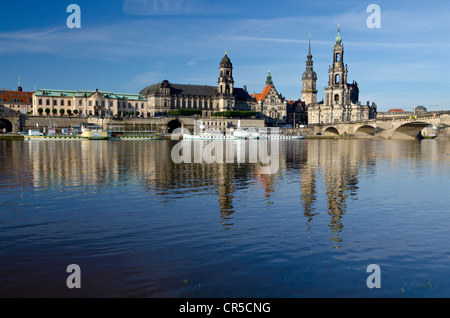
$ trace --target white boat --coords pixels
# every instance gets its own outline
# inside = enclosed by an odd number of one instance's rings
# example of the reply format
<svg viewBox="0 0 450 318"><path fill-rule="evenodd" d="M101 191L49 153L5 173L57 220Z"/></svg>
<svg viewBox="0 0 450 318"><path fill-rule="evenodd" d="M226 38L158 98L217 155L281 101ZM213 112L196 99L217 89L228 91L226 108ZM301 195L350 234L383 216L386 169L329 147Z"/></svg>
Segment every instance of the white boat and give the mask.
<svg viewBox="0 0 450 318"><path fill-rule="evenodd" d="M194 135L188 134L183 134L183 139L192 140L210 140L214 139L229 140L235 139L233 135L232 131L225 131L216 130L212 131L205 131L198 134L192 134Z"/></svg>
<svg viewBox="0 0 450 318"><path fill-rule="evenodd" d="M261 135L259 139L278 139L282 140L299 139L304 139L307 137L304 135L278 135L280 136L272 135L267 136Z"/></svg>
<svg viewBox="0 0 450 318"><path fill-rule="evenodd" d="M194 134L183 134L183 139L192 140L210 140L214 139L229 140L251 140L278 139L282 140L299 139L305 139L305 134L295 135L285 134L283 130L279 128L257 127L241 127L239 119L238 128L229 128L225 130L204 130L204 126L198 124L196 119L194 131Z"/></svg>

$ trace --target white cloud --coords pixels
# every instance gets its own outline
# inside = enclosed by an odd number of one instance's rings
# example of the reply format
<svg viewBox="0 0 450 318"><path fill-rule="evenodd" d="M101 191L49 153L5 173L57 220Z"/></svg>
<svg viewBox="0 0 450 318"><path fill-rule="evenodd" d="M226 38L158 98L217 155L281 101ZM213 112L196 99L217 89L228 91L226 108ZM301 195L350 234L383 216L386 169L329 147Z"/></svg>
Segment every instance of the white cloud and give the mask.
<svg viewBox="0 0 450 318"><path fill-rule="evenodd" d="M130 15L146 15L150 16L169 15L203 15L218 12L230 12L230 9L221 3L213 2L209 0L124 0L123 8L123 12Z"/></svg>

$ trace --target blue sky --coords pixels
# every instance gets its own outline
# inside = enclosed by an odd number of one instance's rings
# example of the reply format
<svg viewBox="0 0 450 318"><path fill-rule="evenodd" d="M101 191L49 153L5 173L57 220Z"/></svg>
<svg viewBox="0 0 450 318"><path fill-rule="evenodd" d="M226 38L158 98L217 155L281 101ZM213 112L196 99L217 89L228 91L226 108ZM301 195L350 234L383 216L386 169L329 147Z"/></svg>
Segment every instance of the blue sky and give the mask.
<svg viewBox="0 0 450 318"><path fill-rule="evenodd" d="M361 102L374 101L381 112L394 108L412 109L415 105L424 105L433 110L450 109L450 33L450 1L328 1L324 0L308 1L281 0L277 1L152 0L88 1L84 0L58 1L10 1L2 3L2 18L0 22L0 53L2 64L1 87L15 89L20 75L24 90L46 89L96 89L127 93L137 93L146 86L166 79L173 83L217 85L218 66L226 50L233 64L235 85L241 87L246 85L250 93L262 91L269 68L277 90L287 98L295 100L301 98L301 76L305 69L309 33L311 33L314 68L318 76L318 99L322 99L328 76L328 68L332 60L332 48L339 23L345 51L344 62L349 65L348 82L358 81ZM68 29L66 7L73 2L81 7L81 29ZM381 9L381 29L370 29L365 22L370 14L366 11L367 5L378 4Z"/></svg>

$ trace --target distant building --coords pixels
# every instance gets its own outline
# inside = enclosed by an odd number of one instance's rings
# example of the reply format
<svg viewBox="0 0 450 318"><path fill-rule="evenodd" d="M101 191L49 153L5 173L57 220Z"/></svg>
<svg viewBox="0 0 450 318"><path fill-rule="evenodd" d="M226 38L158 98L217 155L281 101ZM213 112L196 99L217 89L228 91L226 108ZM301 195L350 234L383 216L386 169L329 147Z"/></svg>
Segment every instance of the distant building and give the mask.
<svg viewBox="0 0 450 318"><path fill-rule="evenodd" d="M414 108L414 112L417 114L421 114L426 113L428 112L426 107L420 105Z"/></svg>
<svg viewBox="0 0 450 318"><path fill-rule="evenodd" d="M33 92L24 92L21 86L20 79L19 77L18 87L16 91L8 90L4 90L0 92L0 116L4 116L18 114L26 114L32 111Z"/></svg>
<svg viewBox="0 0 450 318"><path fill-rule="evenodd" d="M321 124L368 120L376 118L377 107L374 103L365 105L361 105L359 101L359 87L357 83L347 84L347 78L348 68L344 61L344 50L339 27L338 32L333 49L333 60L332 64L329 68L329 74L328 87L325 88L325 103L316 103L315 98L315 83L317 78L312 68L312 56L310 51L307 57L306 70L302 77L303 83L303 89L302 94L308 108L308 124Z"/></svg>
<svg viewBox="0 0 450 318"><path fill-rule="evenodd" d="M33 99L33 115L47 115L47 111L51 115L62 115L76 114L79 116L92 116L113 117L118 114L131 114L142 117L146 117L149 112L147 106L147 101L144 96L137 94L129 94L117 93L95 90L96 91L82 90L78 91L72 90L40 89L35 92Z"/></svg>
<svg viewBox="0 0 450 318"><path fill-rule="evenodd" d="M287 120L287 102L282 95L278 93L272 80L271 74L269 69L266 81L266 85L263 90L260 94L251 94L257 104L256 109L265 119L267 126L277 126L281 124L285 124Z"/></svg>
<svg viewBox="0 0 450 318"><path fill-rule="evenodd" d="M388 113L404 113L406 112L402 109L391 109L386 112Z"/></svg>

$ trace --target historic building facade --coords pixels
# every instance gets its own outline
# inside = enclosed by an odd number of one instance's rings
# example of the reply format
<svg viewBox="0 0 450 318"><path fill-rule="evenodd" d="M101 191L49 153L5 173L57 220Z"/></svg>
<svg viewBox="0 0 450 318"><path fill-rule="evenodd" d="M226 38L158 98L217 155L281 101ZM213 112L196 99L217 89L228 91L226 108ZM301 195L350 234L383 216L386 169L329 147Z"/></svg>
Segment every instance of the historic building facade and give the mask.
<svg viewBox="0 0 450 318"><path fill-rule="evenodd" d="M340 33L340 29L338 26L338 32L333 49L333 61L329 68L328 86L325 89L325 103L317 103L314 97L314 89L307 90L308 87L315 87L315 83L317 77L314 79L312 68L312 58L311 53L308 54L307 67L303 77L303 98L308 101L308 124L319 124L366 120L376 118L376 106L374 103L365 105L361 105L359 101L359 85L355 82L347 84L348 65L344 63L344 49ZM307 98L309 93L311 98Z"/></svg>
<svg viewBox="0 0 450 318"><path fill-rule="evenodd" d="M23 91L19 78L18 86L16 91L10 90L5 90L0 92L0 116L5 116L17 114L26 114L32 112L33 92L27 92Z"/></svg>
<svg viewBox="0 0 450 318"><path fill-rule="evenodd" d="M266 123L270 126L276 126L280 124L285 124L287 120L287 110L288 112L287 102L282 95L278 93L272 80L271 74L269 69L266 80L266 84L263 90L260 94L251 94L257 104L255 110L259 112L265 119Z"/></svg>
<svg viewBox="0 0 450 318"><path fill-rule="evenodd" d="M145 96L148 102L149 112L150 116L163 115L169 111L175 109L197 109L202 110L203 115L208 117L217 112L232 110L240 110L249 111L255 109L255 101L248 93L245 86L241 88L234 87L233 71L233 67L230 59L225 51L225 55L222 59L219 66L218 86L179 84L173 84L166 80L146 87L140 91L140 95Z"/></svg>
<svg viewBox="0 0 450 318"><path fill-rule="evenodd" d="M147 117L149 113L146 98L138 94L129 94L115 93L97 90L93 91L85 90L78 91L66 90L44 89L38 89L33 96L33 104L32 115L67 115L90 116L101 116L106 118L118 115L129 115Z"/></svg>

